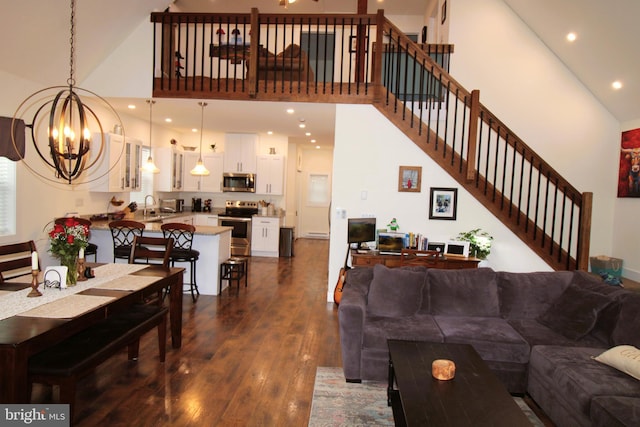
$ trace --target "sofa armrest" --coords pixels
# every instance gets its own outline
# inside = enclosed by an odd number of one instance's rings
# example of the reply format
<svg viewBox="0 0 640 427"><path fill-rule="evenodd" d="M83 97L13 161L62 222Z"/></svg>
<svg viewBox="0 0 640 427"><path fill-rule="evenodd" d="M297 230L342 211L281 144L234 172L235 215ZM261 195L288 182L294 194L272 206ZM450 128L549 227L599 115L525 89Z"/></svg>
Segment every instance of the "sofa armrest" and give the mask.
<svg viewBox="0 0 640 427"><path fill-rule="evenodd" d="M362 287L351 286L345 285L341 301L339 306L338 313L343 369L345 377L348 382L360 382L361 378L361 355L366 304L367 299Z"/></svg>

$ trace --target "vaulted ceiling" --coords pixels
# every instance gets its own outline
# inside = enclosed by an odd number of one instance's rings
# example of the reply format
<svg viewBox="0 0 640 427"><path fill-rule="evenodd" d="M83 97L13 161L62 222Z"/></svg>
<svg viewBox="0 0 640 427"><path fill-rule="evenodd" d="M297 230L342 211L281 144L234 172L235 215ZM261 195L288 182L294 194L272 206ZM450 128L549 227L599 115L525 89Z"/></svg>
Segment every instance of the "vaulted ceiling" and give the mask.
<svg viewBox="0 0 640 427"><path fill-rule="evenodd" d="M606 2L599 0L503 0L538 36L620 122L640 119L640 51L640 27L636 22L640 13L640 0L617 0ZM76 78L79 83L142 22L148 19L150 12L165 10L168 6L176 11L219 12L249 12L251 7L257 4L260 11L268 13L355 13L358 0L298 0L287 8L279 6L277 0L147 0L82 0L77 2ZM65 84L69 71L69 0L0 0L2 7L0 18L0 35L4 41L0 47L0 70L47 86ZM438 0L369 0L369 12L384 8L386 15L423 15ZM578 35L575 43L568 43L564 36L572 30ZM623 88L615 92L610 86L615 79L622 82ZM327 128L332 126L330 114L325 116ZM248 105L244 105L242 116L246 117ZM307 106L308 114L314 114L312 106ZM229 113L238 115L234 108L228 108ZM292 131L297 128L295 121L291 127ZM259 114L269 114L267 108ZM190 123L183 126L190 128L194 125Z"/></svg>

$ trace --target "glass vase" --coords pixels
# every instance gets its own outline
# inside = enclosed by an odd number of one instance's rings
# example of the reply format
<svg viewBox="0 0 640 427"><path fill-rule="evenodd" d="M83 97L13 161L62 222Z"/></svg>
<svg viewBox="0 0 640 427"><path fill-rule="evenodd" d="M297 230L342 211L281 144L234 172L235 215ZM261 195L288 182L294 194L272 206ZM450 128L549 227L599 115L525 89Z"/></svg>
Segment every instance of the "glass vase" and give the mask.
<svg viewBox="0 0 640 427"><path fill-rule="evenodd" d="M67 273L66 282L67 286L72 286L76 285L78 277L77 263L78 257L77 255L68 255L64 256L59 256L60 264L67 267Z"/></svg>

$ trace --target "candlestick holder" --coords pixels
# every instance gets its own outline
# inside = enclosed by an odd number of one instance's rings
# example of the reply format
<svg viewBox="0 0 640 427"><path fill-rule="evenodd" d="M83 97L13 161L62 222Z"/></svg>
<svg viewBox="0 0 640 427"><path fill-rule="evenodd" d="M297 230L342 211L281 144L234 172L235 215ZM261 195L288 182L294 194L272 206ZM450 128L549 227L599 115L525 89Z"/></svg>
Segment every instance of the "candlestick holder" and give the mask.
<svg viewBox="0 0 640 427"><path fill-rule="evenodd" d="M35 269L37 270L32 270L32 281L31 286L32 290L30 292L27 296L30 297L37 297L42 296L42 294L38 289L39 284L38 281L38 276L39 270Z"/></svg>
<svg viewBox="0 0 640 427"><path fill-rule="evenodd" d="M88 279L85 275L86 266L85 263L85 259L83 258L79 258L77 262L78 276L77 280L80 281L85 281Z"/></svg>

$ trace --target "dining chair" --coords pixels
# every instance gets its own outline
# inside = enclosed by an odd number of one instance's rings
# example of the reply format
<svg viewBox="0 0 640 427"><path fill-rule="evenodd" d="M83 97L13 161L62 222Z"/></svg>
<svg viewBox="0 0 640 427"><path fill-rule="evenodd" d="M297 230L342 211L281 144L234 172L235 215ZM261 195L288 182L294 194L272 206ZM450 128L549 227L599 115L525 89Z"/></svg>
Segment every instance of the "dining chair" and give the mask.
<svg viewBox="0 0 640 427"><path fill-rule="evenodd" d="M32 252L36 252L36 247L34 241L30 241L0 246L0 284L4 283L5 280L29 274L32 272Z"/></svg>
<svg viewBox="0 0 640 427"><path fill-rule="evenodd" d="M113 243L114 262L118 259L124 259L129 260L134 239L137 236L142 236L143 232L145 228L145 224L137 221L129 220L116 220L109 223L109 227L112 235Z"/></svg>
<svg viewBox="0 0 640 427"><path fill-rule="evenodd" d="M94 259L94 262L97 262L97 254L98 246L90 241L85 249L85 257L93 255ZM71 217L79 223L87 227L90 231L92 223L89 219L77 217ZM55 218L54 223L56 224L63 225L68 217Z"/></svg>
<svg viewBox="0 0 640 427"><path fill-rule="evenodd" d="M174 242L173 238L137 236L134 236L133 242L130 249L129 264L151 264L160 265L167 269L169 268L169 261Z"/></svg>
<svg viewBox="0 0 640 427"><path fill-rule="evenodd" d="M190 265L190 277L189 286L193 302L197 300L196 293L199 297L199 292L196 280L196 264L199 258L200 252L192 248L193 238L196 229L193 225L181 223L167 223L161 225L161 229L165 238L174 238L174 245L170 255L170 262L172 267L177 262L188 262Z"/></svg>

